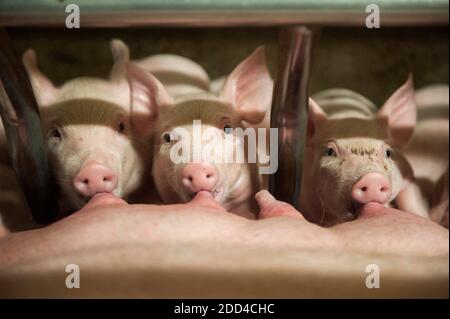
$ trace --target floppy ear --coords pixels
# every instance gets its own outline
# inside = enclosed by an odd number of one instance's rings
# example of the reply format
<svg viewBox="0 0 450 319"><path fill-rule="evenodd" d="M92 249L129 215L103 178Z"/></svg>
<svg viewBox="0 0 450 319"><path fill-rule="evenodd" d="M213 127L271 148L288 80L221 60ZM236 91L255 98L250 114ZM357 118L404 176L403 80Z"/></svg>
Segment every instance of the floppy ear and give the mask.
<svg viewBox="0 0 450 319"><path fill-rule="evenodd" d="M147 136L150 134L154 121L158 116L160 107L164 105L174 104L173 98L168 93L162 84L152 75L138 66L130 62L127 65L127 74L131 92L131 121L133 128L138 135L143 136Z"/></svg>
<svg viewBox="0 0 450 319"><path fill-rule="evenodd" d="M251 55L238 65L228 77L221 92L220 97L234 106L245 121L254 124L258 123L262 121L267 111L270 110L272 98L273 82L269 74L266 64L264 48L259 46Z"/></svg>
<svg viewBox="0 0 450 319"><path fill-rule="evenodd" d="M400 147L406 145L412 134L416 125L417 110L414 91L412 74L409 74L407 81L395 92L391 96L385 103L379 111L377 116L387 127L390 138L394 145Z"/></svg>
<svg viewBox="0 0 450 319"><path fill-rule="evenodd" d="M39 107L47 106L53 103L56 99L58 94L58 90L46 76L42 73L40 71L37 66L37 58L34 50L30 49L23 54L22 60L29 77L34 93L37 102Z"/></svg>
<svg viewBox="0 0 450 319"><path fill-rule="evenodd" d="M327 116L326 114L320 106L311 98L309 98L308 114L307 135L307 141L310 141L317 133L323 126L326 122L327 120Z"/></svg>

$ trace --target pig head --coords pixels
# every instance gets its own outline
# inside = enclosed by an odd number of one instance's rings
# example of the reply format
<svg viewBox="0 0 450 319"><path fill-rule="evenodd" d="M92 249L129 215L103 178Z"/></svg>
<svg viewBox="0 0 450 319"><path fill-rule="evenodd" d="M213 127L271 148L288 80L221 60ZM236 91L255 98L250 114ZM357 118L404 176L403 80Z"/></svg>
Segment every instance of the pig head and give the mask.
<svg viewBox="0 0 450 319"><path fill-rule="evenodd" d="M373 107L365 98L351 91L346 90L323 92L316 101L310 99L302 187L300 198L301 209L307 218L322 225L331 225L356 218L362 206L370 202L377 202L387 206L394 202L402 210L428 217L427 208L420 195L420 191L414 180L412 169L400 150L407 144L414 129L416 121L416 108L412 77L411 75L405 84L398 89L379 110L376 114L368 115ZM323 102L330 109L339 110L336 114L324 111L319 104Z"/></svg>
<svg viewBox="0 0 450 319"><path fill-rule="evenodd" d="M257 160L253 161L247 159L257 157L257 148L247 149L243 137L237 133L235 129L243 127L243 121L254 123L261 122L270 106L272 93L272 83L266 67L263 48L259 48L239 65L235 69L228 78L219 97L207 93L191 94L173 99L157 79L150 74L144 77L137 76L135 66L131 66L130 79L133 94L159 97L160 104L150 98L140 106L148 111L148 122L153 130L153 175L158 192L165 203L181 203L190 201L198 192L205 191L211 193L215 199L231 212L250 218L255 218L257 206L253 196L259 189L259 179L257 169ZM243 154L243 158L238 160L238 153Z"/></svg>
<svg viewBox="0 0 450 319"><path fill-rule="evenodd" d="M111 45L114 63L108 80L97 78L81 77L70 80L60 87L55 87L47 77L38 69L35 52L29 49L22 58L29 75L40 110L51 168L62 191L60 203L63 211L79 209L92 197L99 193L112 193L120 197L125 197L138 188L143 174L145 159L145 146L143 133L134 122L140 122L131 108L131 95L126 73L129 57L128 49L124 43L118 40L112 40Z"/></svg>

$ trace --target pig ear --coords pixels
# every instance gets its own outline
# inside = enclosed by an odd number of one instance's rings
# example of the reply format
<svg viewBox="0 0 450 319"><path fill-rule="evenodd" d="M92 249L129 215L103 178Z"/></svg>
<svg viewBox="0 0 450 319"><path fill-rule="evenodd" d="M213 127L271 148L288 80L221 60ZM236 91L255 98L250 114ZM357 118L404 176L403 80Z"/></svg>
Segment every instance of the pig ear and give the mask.
<svg viewBox="0 0 450 319"><path fill-rule="evenodd" d="M409 74L407 81L395 92L391 96L382 107L377 114L378 118L384 122L388 128L389 136L394 144L399 147L404 146L409 140L414 130L416 123L417 111L414 91L412 74Z"/></svg>
<svg viewBox="0 0 450 319"><path fill-rule="evenodd" d="M228 77L221 92L220 98L232 104L238 111L241 115L243 120L254 124L262 121L266 113L270 108L272 99L273 83L266 66L264 47L258 47L251 55L238 65Z"/></svg>
<svg viewBox="0 0 450 319"><path fill-rule="evenodd" d="M327 116L326 114L320 106L311 98L309 98L308 114L307 135L307 140L309 140L316 135L317 131L322 127L327 120Z"/></svg>
<svg viewBox="0 0 450 319"><path fill-rule="evenodd" d="M118 39L112 40L110 45L114 63L111 70L110 76L110 80L115 81L120 81L126 79L127 65L130 59L129 54L129 50L126 44L122 41Z"/></svg>
<svg viewBox="0 0 450 319"><path fill-rule="evenodd" d="M151 131L152 123L158 116L160 107L164 105L174 104L173 99L167 92L162 84L151 74L133 63L129 62L127 65L127 74L131 92L131 119L133 128L138 135L143 136L147 136Z"/></svg>
<svg viewBox="0 0 450 319"><path fill-rule="evenodd" d="M34 50L30 49L23 54L22 60L29 77L34 93L36 99L39 107L43 107L52 104L56 99L58 92L58 90L46 76L42 73L40 71L37 66L37 58Z"/></svg>

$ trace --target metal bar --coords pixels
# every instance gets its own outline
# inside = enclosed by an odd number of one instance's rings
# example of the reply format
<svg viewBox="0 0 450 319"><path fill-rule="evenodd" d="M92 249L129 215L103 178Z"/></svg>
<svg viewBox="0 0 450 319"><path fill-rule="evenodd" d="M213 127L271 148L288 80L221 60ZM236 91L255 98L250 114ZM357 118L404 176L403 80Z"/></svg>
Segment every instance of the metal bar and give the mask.
<svg viewBox="0 0 450 319"><path fill-rule="evenodd" d="M379 6L382 26L406 26L448 24L449 18L449 0L217 0L213 1L207 0L155 0L151 1L141 0L132 0L128 1L116 0L93 1L89 0L79 0L70 2L79 6L81 27L110 27L143 26L234 26L252 25L265 26L303 24L365 26L366 8L369 4L375 4ZM0 26L46 26L65 27L65 20L68 14L65 10L68 2L52 0L1 0L0 5Z"/></svg>
<svg viewBox="0 0 450 319"><path fill-rule="evenodd" d="M22 189L32 217L37 223L45 223L54 219L58 211L54 184L51 182L41 125L37 104L30 84L23 65L17 60L11 49L7 33L0 29L0 114L4 127L8 143L8 148L12 164Z"/></svg>
<svg viewBox="0 0 450 319"><path fill-rule="evenodd" d="M154 11L126 11L118 13L109 12L91 13L82 13L80 28L91 27L107 28L112 27L142 27L146 26L161 27L203 27L264 26L311 25L320 26L347 26L364 27L366 15L363 11L357 12L340 12L334 11L322 12L306 10L300 11L286 11L269 12L245 11L180 12ZM435 12L409 12L387 13L381 16L381 27L410 26L425 26L448 25L449 19L448 12L437 11ZM65 27L65 16L61 14L50 14L37 12L33 13L10 13L6 14L0 12L0 27Z"/></svg>
<svg viewBox="0 0 450 319"><path fill-rule="evenodd" d="M271 114L271 127L279 129L278 171L269 177L269 189L276 198L290 203L297 208L299 199L302 175L303 159L307 121L307 109L310 72L310 62L312 39L312 32L305 27L294 27L282 29L280 36L278 58L279 64L274 86L274 91Z"/></svg>

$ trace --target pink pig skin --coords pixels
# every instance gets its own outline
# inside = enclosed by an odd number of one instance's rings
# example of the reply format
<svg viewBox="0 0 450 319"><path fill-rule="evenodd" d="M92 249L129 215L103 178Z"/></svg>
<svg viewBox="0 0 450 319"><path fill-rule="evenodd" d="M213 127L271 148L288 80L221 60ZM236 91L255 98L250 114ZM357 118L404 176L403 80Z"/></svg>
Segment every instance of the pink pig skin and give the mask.
<svg viewBox="0 0 450 319"><path fill-rule="evenodd" d="M410 142L403 152L413 168L414 173L421 188L425 200L430 203L431 207L430 214L432 219L443 224L448 228L448 176L449 154L448 150L449 144L449 86L442 84L433 84L417 90L416 95L416 101L418 109L418 116L416 128Z"/></svg>
<svg viewBox="0 0 450 319"><path fill-rule="evenodd" d="M233 128L244 127L243 121L254 124L262 121L270 107L272 92L272 81L266 67L263 48L259 48L250 56L237 66L227 79L219 95L214 95L204 92L190 92L173 97L161 82L150 73L142 75L137 67L130 67L129 76L133 95L149 97L137 100L132 109L138 109L143 115L142 127L151 127L154 151L152 173L159 194L165 203L181 203L190 201L197 192L204 191L210 192L218 202L231 212L249 218L255 218L257 207L254 195L260 188L260 182L257 170L257 163L223 163L209 162L204 159L193 158L187 163L174 163L170 157L170 151L176 144L174 140L167 141L165 135L173 134L175 128L183 128L193 137L193 120L202 121L201 131L209 130L213 133L213 152L221 151L222 141L226 140L230 143L237 143L235 134L225 134L224 129L227 125ZM203 147L212 140L201 142Z"/></svg>
<svg viewBox="0 0 450 319"><path fill-rule="evenodd" d="M151 74L161 82L168 93L174 98L181 97L188 94L207 92L209 91L210 83L209 75L207 73L200 65L193 61L182 56L170 54L157 54L141 59L132 61L137 65Z"/></svg>
<svg viewBox="0 0 450 319"><path fill-rule="evenodd" d="M412 169L405 157L401 154L401 149L407 144L416 124L416 108L412 77L411 75L405 84L398 89L386 102L376 114L374 105L364 97L352 91L341 89L328 90L316 95L315 100L310 99L308 128L300 203L301 211L306 218L322 225L328 226L351 220L357 217L363 205L374 201L388 207L393 200L400 209L428 218L428 208L415 181Z"/></svg>
<svg viewBox="0 0 450 319"><path fill-rule="evenodd" d="M129 59L129 52L127 46L119 40L112 40L111 46L114 62L109 79L82 77L72 79L60 87L55 87L47 77L38 69L36 55L33 50L28 50L23 57L23 61L29 75L40 110L45 134L50 164L62 192L60 202L61 212L71 211L81 208L90 198L99 193L110 193L122 198L126 198L141 187L147 161L148 147L146 130L140 126L139 111L131 108L134 98L140 98L131 95L127 74Z"/></svg>

